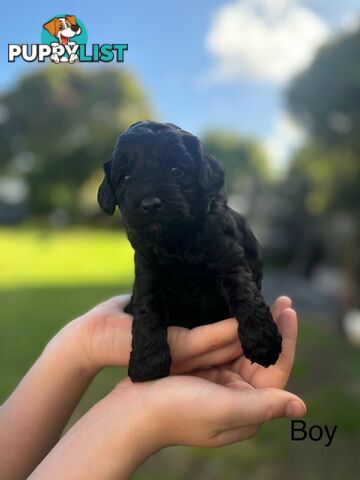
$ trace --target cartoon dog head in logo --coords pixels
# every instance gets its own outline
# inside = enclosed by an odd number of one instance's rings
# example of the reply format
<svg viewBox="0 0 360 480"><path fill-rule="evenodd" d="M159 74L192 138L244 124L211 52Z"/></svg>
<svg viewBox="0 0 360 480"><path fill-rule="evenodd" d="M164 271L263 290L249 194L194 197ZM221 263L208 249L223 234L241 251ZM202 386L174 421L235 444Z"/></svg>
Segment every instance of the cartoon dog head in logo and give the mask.
<svg viewBox="0 0 360 480"><path fill-rule="evenodd" d="M47 30L51 35L57 38L59 43L66 46L73 37L81 33L81 27L77 24L76 17L71 15L67 15L64 17L56 17L51 20L43 25L43 28Z"/></svg>

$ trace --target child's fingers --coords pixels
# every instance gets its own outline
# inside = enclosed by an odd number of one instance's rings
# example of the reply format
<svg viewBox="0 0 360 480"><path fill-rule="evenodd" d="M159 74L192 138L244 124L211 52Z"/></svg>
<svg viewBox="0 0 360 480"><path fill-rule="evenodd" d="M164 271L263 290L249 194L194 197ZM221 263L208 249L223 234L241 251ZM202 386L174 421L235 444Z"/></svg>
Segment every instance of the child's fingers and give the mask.
<svg viewBox="0 0 360 480"><path fill-rule="evenodd" d="M291 370L294 360L296 348L297 334L298 327L297 316L296 312L290 308L286 308L280 315L278 321L278 327L280 332L282 336L282 352L276 365L279 368L286 373L289 374Z"/></svg>
<svg viewBox="0 0 360 480"><path fill-rule="evenodd" d="M173 349L184 359L200 355L207 352L216 350L238 339L238 321L234 318L230 318L213 324L197 327L191 330L182 329L182 332L177 331L172 344ZM273 312L274 316L278 317L282 310L291 306L291 299L287 297L283 296L277 299L273 306ZM171 345L171 326L169 329L170 343Z"/></svg>
<svg viewBox="0 0 360 480"><path fill-rule="evenodd" d="M242 355L242 350L239 341L235 340L229 344L218 349L213 351L207 352L203 354L196 356L190 358L178 364L174 360L173 373L181 373L190 372L199 369L208 368L213 366L222 365L232 361L240 355Z"/></svg>
<svg viewBox="0 0 360 480"><path fill-rule="evenodd" d="M232 342L238 338L237 328L238 326L236 319L232 318L230 319L224 320L213 324L201 326L188 331L186 342L186 347L188 354L194 355L198 355L209 351L216 350Z"/></svg>
<svg viewBox="0 0 360 480"><path fill-rule="evenodd" d="M282 336L282 351L276 364L271 366L266 369L259 367L254 372L251 378L251 383L257 388L273 387L278 388L284 388L288 380L292 367L295 355L297 332L297 317L296 313L293 309L287 308L280 313L278 320L278 324L279 330Z"/></svg>
<svg viewBox="0 0 360 480"><path fill-rule="evenodd" d="M259 429L261 427L257 426L249 426L236 428L227 430L219 433L211 439L211 446L219 447L228 445L253 438Z"/></svg>
<svg viewBox="0 0 360 480"><path fill-rule="evenodd" d="M224 424L224 428L235 428L248 425L257 425L277 418L286 417L297 418L303 416L306 412L306 408L304 403L300 398L289 392L274 388L266 388L262 389L254 389L244 390L228 389L221 402L214 404L214 409L222 408L218 413Z"/></svg>
<svg viewBox="0 0 360 480"><path fill-rule="evenodd" d="M128 303L129 303L131 296L130 294L121 294L123 295L118 295L113 297L109 299L105 302L108 306L114 307L120 310L123 310Z"/></svg>
<svg viewBox="0 0 360 480"><path fill-rule="evenodd" d="M292 299L286 296L279 296L275 301L271 308L271 311L275 321L276 322L281 312L286 308L291 308L292 304Z"/></svg>

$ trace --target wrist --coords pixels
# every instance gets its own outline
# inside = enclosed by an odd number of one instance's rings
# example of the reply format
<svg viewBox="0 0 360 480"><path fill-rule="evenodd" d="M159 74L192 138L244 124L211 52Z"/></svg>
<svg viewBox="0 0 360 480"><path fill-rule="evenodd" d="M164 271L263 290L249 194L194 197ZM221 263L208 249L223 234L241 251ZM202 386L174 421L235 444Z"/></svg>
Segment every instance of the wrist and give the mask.
<svg viewBox="0 0 360 480"><path fill-rule="evenodd" d="M128 377L116 386L110 394L106 397L109 407L118 413L117 418L122 426L125 418L128 419L132 429L140 438L143 445L152 452L169 446L167 442L164 433L166 427L163 423L163 417L158 406L157 395L154 396L155 389L153 383L155 382L133 383Z"/></svg>
<svg viewBox="0 0 360 480"><path fill-rule="evenodd" d="M117 471L119 478L129 478L141 464L158 451L168 446L164 438L162 425L158 415L157 409L149 399L149 394L152 389L150 385L142 384L134 384L128 378L122 382L106 397L95 407L99 409L95 417L101 418L101 423L104 427L106 442L111 442L117 464Z"/></svg>
<svg viewBox="0 0 360 480"><path fill-rule="evenodd" d="M136 470L144 461L161 448L156 433L150 420L151 416L145 400L138 395L138 390L133 388L133 384L125 380L112 392L94 406L70 429L33 473L29 478L40 480L50 478L56 479L71 478L101 478L105 480L114 478L129 479Z"/></svg>

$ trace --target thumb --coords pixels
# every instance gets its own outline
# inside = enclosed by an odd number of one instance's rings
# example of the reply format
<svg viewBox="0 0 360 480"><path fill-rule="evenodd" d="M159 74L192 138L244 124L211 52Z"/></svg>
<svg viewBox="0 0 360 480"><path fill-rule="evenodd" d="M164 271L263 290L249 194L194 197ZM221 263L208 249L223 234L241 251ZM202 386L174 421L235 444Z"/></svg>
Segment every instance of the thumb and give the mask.
<svg viewBox="0 0 360 480"><path fill-rule="evenodd" d="M274 419L286 417L289 418L298 418L304 416L306 412L306 407L303 401L295 395L289 392L280 389L272 388L265 388L245 391L232 390L232 401L234 409L231 416L231 409L229 409L229 420L234 428L244 425L257 425Z"/></svg>

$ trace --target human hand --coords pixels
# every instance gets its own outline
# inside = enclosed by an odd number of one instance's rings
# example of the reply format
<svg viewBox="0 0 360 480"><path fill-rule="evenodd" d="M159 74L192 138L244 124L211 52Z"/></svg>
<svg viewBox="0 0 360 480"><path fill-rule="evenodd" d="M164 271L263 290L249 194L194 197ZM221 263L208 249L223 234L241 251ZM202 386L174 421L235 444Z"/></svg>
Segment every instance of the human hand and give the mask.
<svg viewBox="0 0 360 480"><path fill-rule="evenodd" d="M122 366L128 365L131 348L131 338L132 316L127 314L122 311L129 300L129 295L120 295L112 298L98 305L85 314L66 325L51 342L52 346L71 342L74 346L73 350L76 352L76 362L89 372L95 372L104 367L117 365ZM181 327L168 327L168 340L172 357L172 373L182 373L202 367L222 364L239 357L242 352L237 333L236 321L232 319L227 319L211 325L205 325L191 330Z"/></svg>
<svg viewBox="0 0 360 480"><path fill-rule="evenodd" d="M129 299L129 295L120 295L112 298L96 306L88 312L71 322L52 340L51 344L72 343L77 356L76 361L83 367L86 372L95 372L106 366L116 365L124 366L128 364L131 348L131 336L132 316L122 312ZM172 356L172 373L184 373L200 368L223 364L240 357L243 370L249 363L242 355L242 351L237 332L238 325L236 319L227 319L211 325L206 325L189 330L182 327L168 327L168 339ZM278 297L272 308L274 316L279 316L281 310L291 306L291 300L286 297ZM255 363L249 371L253 372L257 367ZM274 365L269 370L274 371Z"/></svg>
<svg viewBox="0 0 360 480"><path fill-rule="evenodd" d="M276 364L267 368L252 363L242 355L232 363L209 369L201 369L191 372L191 376L176 376L147 384L133 385L127 379L117 387L124 395L124 391L133 396L132 401L135 405L137 395L154 408L159 418L160 431L157 435L167 444L179 444L205 446L219 446L250 438L255 435L262 423L280 417L296 418L304 415L306 410L304 403L297 396L282 390L288 380L294 360L297 335L297 313L291 308L291 299L281 296L273 305L272 312L283 339L282 352Z"/></svg>
<svg viewBox="0 0 360 480"><path fill-rule="evenodd" d="M9 399L0 409L0 462L2 471L7 478L25 478L56 444L65 425L77 404L98 371L108 365L127 365L130 353L132 317L121 310L129 299L117 297L99 305L84 315L66 325L50 342ZM209 365L215 365L227 362L239 356L241 352L239 341L231 320L226 320L215 325L201 327L190 332L184 328L174 327L169 328L168 338L173 357L173 371L185 371ZM27 442L28 432L32 432L32 442ZM66 475L60 478L74 478ZM102 424L103 415L99 420ZM48 478L54 478L53 473Z"/></svg>
<svg viewBox="0 0 360 480"><path fill-rule="evenodd" d="M134 384L128 379L124 380L106 397L91 409L65 436L30 478L38 480L45 478L88 478L90 471L93 478L129 478L141 463L156 451L164 447L177 444L213 447L225 445L253 437L262 423L280 417L301 417L306 411L304 403L297 396L279 389L284 386L290 374L295 352L297 329L296 313L290 308L291 300L283 296L273 304L272 312L283 338L283 349L277 364L266 369L251 363L240 354L237 360L216 368L194 370L190 376L176 375L154 381ZM226 320L230 342L237 337L236 320ZM176 334L173 341L176 349ZM100 455L103 462L97 462Z"/></svg>
<svg viewBox="0 0 360 480"><path fill-rule="evenodd" d="M291 308L292 304L291 299L285 296L281 296L275 301L271 309L274 320L277 325L282 338L282 351L276 364L266 368L256 363L253 363L242 354L233 362L216 369L208 370L205 372L199 371L193 373L215 381L219 378L230 377L236 382L245 382L255 388L264 388L269 387L284 388L290 375L295 355L297 336L297 313Z"/></svg>

